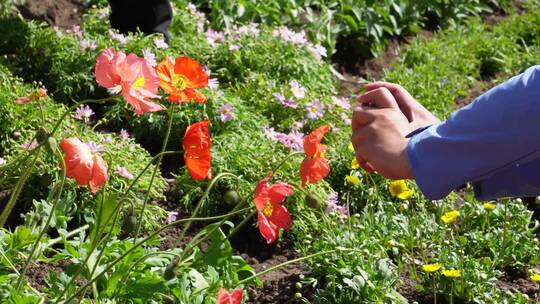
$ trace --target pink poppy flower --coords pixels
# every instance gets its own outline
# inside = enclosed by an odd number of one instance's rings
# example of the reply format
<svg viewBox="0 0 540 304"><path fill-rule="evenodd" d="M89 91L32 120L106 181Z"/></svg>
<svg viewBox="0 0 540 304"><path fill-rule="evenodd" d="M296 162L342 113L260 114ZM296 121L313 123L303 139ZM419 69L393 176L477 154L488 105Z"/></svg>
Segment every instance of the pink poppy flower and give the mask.
<svg viewBox="0 0 540 304"><path fill-rule="evenodd" d="M106 49L97 57L95 71L96 81L103 87L114 93L121 93L129 104L133 106L137 115L140 115L147 112L154 112L164 110L164 107L152 101L151 98L161 98L157 93L160 82L159 78L155 71L145 59L134 54L130 54L126 56L123 52L110 49Z"/></svg>

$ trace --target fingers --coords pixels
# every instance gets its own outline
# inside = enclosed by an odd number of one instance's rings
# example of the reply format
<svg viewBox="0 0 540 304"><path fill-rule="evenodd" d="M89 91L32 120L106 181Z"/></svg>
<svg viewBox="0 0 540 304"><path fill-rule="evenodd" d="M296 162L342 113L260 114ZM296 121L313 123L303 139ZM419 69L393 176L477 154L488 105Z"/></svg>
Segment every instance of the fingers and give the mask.
<svg viewBox="0 0 540 304"><path fill-rule="evenodd" d="M389 90L395 99L400 109L411 123L414 119L413 109L417 106L417 103L407 90L397 84L386 82L376 82L367 84L363 87L369 92L383 88Z"/></svg>
<svg viewBox="0 0 540 304"><path fill-rule="evenodd" d="M370 113L370 109L374 109L373 108L365 106L358 106L354 108L354 109L351 122L351 127L353 131L353 132L360 128L370 124L374 119L374 114Z"/></svg>
<svg viewBox="0 0 540 304"><path fill-rule="evenodd" d="M375 172L374 166L366 159L364 154L360 147L364 145L369 135L367 130L361 129L353 133L351 140L355 149L355 153L357 160L359 164L363 169L369 173Z"/></svg>
<svg viewBox="0 0 540 304"><path fill-rule="evenodd" d="M388 89L382 87L367 92L359 96L357 100L360 104L372 106L378 108L393 108L400 109L395 99L392 94Z"/></svg>

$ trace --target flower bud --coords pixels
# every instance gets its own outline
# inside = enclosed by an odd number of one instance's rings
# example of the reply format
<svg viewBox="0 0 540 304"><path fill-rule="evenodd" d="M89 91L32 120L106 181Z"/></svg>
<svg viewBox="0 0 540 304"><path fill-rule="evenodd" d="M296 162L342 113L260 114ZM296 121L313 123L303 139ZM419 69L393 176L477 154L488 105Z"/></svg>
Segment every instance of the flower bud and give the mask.
<svg viewBox="0 0 540 304"><path fill-rule="evenodd" d="M174 279L176 276L177 263L174 261L172 261L165 269L163 275L164 279L168 281Z"/></svg>
<svg viewBox="0 0 540 304"><path fill-rule="evenodd" d="M305 200L307 206L313 209L319 209L321 205L321 203L318 197L310 193L306 195Z"/></svg>
<svg viewBox="0 0 540 304"><path fill-rule="evenodd" d="M237 191L232 189L230 189L226 191L224 195L224 200L226 204L230 206L234 206L238 204L239 203L241 198L240 197Z"/></svg>

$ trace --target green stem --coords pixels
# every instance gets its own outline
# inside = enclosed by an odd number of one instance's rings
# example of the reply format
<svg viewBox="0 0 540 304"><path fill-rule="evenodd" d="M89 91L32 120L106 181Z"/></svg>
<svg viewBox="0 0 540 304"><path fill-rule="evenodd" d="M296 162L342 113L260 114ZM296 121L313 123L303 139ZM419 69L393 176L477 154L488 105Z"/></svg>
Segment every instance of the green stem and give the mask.
<svg viewBox="0 0 540 304"><path fill-rule="evenodd" d="M62 115L57 121L53 128L53 129L50 134L51 136L57 131L61 124L65 121L65 117L69 114L80 105L92 103L102 103L104 102L115 98L115 96L108 96L108 97L100 99L88 99L81 101L77 102L66 110Z"/></svg>
<svg viewBox="0 0 540 304"><path fill-rule="evenodd" d="M238 180L240 179L235 175L231 173L225 172L219 174L211 180L210 184L207 187L203 195L199 200L194 211L193 212L191 216L193 218L197 216L199 210L204 202L208 196L210 191L218 180L224 177L229 176L236 177L237 181ZM174 247L177 247L183 239L185 234L189 228L191 224L189 221L182 230L177 239L175 243Z"/></svg>
<svg viewBox="0 0 540 304"><path fill-rule="evenodd" d="M4 227L5 224L12 211L13 208L23 188L26 181L30 175L33 168L39 156L39 152L41 147L38 147L29 154L35 157L30 161L30 163L25 170L23 174L19 179L16 184L8 202L0 215L0 227Z"/></svg>
<svg viewBox="0 0 540 304"><path fill-rule="evenodd" d="M15 290L19 291L22 285L22 282L25 275L28 267L39 244L41 240L45 233L48 229L56 208L60 200L63 190L65 182L66 176L66 167L64 159L61 156L60 159L62 159L62 176L58 192L57 193L45 223L33 245L31 250L20 273ZM60 151L56 148L55 155L61 155Z"/></svg>
<svg viewBox="0 0 540 304"><path fill-rule="evenodd" d="M248 222L256 215L257 215L257 211L255 211L246 217L237 225L230 231L227 237L229 240Z"/></svg>
<svg viewBox="0 0 540 304"><path fill-rule="evenodd" d="M162 159L168 143L172 127L172 124L174 115L174 111L175 107L171 106L168 111L169 116L168 125L162 147L160 154L162 154L158 158L158 160L151 177L148 188L145 194L145 198L143 204L139 218L137 222L137 226L134 237L134 241L136 241L140 231L145 210L149 200L150 194L156 174L159 169Z"/></svg>
<svg viewBox="0 0 540 304"><path fill-rule="evenodd" d="M272 172L276 172L284 165L286 161L294 156L299 155L304 155L304 152L300 151L296 151L289 154L279 163L278 164L277 166L272 169Z"/></svg>
<svg viewBox="0 0 540 304"><path fill-rule="evenodd" d="M237 285L245 284L245 283L250 281L267 273L288 265L296 263L313 258L319 256L336 252L341 251L359 251L355 249L345 248L336 248L336 249L324 251L316 253L302 257L287 261L271 267L255 274L247 278L240 281L239 281Z"/></svg>
<svg viewBox="0 0 540 304"><path fill-rule="evenodd" d="M185 222L194 221L212 221L225 218L230 216L244 212L251 208L247 208L236 211L223 215L211 217L199 218L195 218L181 219L164 226L161 228L155 231L140 241L136 243L129 249L117 258L108 264L100 273L93 277L83 286L66 300L65 302L68 303L72 300L83 290L87 288L101 276L108 271L115 265L132 252L143 244L163 231L171 227ZM61 296L65 295L65 291L55 302L56 303L61 300Z"/></svg>
<svg viewBox="0 0 540 304"><path fill-rule="evenodd" d="M69 232L64 236L66 239L88 229L90 225L86 224L85 225L73 230ZM57 237L57 238L49 240L45 247L47 248L52 246L63 240L63 237Z"/></svg>

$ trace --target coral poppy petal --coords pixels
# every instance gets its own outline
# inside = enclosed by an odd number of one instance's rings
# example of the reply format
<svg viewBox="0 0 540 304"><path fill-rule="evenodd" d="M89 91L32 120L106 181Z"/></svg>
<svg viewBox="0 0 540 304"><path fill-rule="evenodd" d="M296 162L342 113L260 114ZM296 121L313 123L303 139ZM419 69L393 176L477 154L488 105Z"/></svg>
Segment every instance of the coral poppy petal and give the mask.
<svg viewBox="0 0 540 304"><path fill-rule="evenodd" d="M212 178L211 167L211 144L208 124L209 124L208 120L203 120L205 121L198 122L188 126L183 140L184 154L184 160L189 172L193 179L198 181Z"/></svg>
<svg viewBox="0 0 540 304"><path fill-rule="evenodd" d="M314 157L318 153L324 152L324 146L320 144L320 142L325 134L328 132L328 125L324 125L316 129L306 136L304 138L304 142L303 146L305 154L310 157Z"/></svg>
<svg viewBox="0 0 540 304"><path fill-rule="evenodd" d="M88 147L77 138L66 138L61 141L60 147L64 153L64 161L66 165L66 175L75 179L78 184L83 186L88 184L92 173L93 161L92 155Z"/></svg>
<svg viewBox="0 0 540 304"><path fill-rule="evenodd" d="M243 294L243 289L239 289L235 290L232 292L227 291L226 289L220 288L218 292L217 303L218 304L240 304L242 300Z"/></svg>
<svg viewBox="0 0 540 304"><path fill-rule="evenodd" d="M103 187L108 179L108 169L106 164L102 157L97 154L93 154L93 165L91 178L89 182L89 185L92 193L96 193L99 189L103 188Z"/></svg>
<svg viewBox="0 0 540 304"><path fill-rule="evenodd" d="M326 159L324 158L316 158L312 159L308 158L305 158L300 167L300 173L302 184L304 188L306 183L314 183L318 182L326 177L330 171L330 168Z"/></svg>
<svg viewBox="0 0 540 304"><path fill-rule="evenodd" d="M269 221L279 228L281 228L287 230L292 226L292 219L288 210L285 206L277 204L273 206L273 211L272 215L268 218Z"/></svg>
<svg viewBox="0 0 540 304"><path fill-rule="evenodd" d="M278 236L278 227L269 221L260 210L258 213L258 222L259 230L262 236L264 237L268 244L270 244L276 241Z"/></svg>
<svg viewBox="0 0 540 304"><path fill-rule="evenodd" d="M174 73L183 75L189 80L191 88L203 88L207 86L209 77L202 67L198 62L191 58L187 57L179 57L175 59Z"/></svg>
<svg viewBox="0 0 540 304"><path fill-rule="evenodd" d="M258 183L255 189L254 197L255 205L258 211L262 211L265 207L266 203L268 199L268 183L269 179L271 179L273 173L271 172L270 171L269 175Z"/></svg>
<svg viewBox="0 0 540 304"><path fill-rule="evenodd" d="M111 88L119 84L121 80L120 76L116 70L118 63L123 60L125 55L123 56L119 56L121 52L116 52L111 49L107 48L99 54L96 60L95 71L95 75L97 83L103 87L107 88Z"/></svg>
<svg viewBox="0 0 540 304"><path fill-rule="evenodd" d="M284 183L278 183L271 185L268 189L268 197L270 198L271 202L275 204L279 204L283 202L286 197L290 196L293 192L293 187L288 184Z"/></svg>

